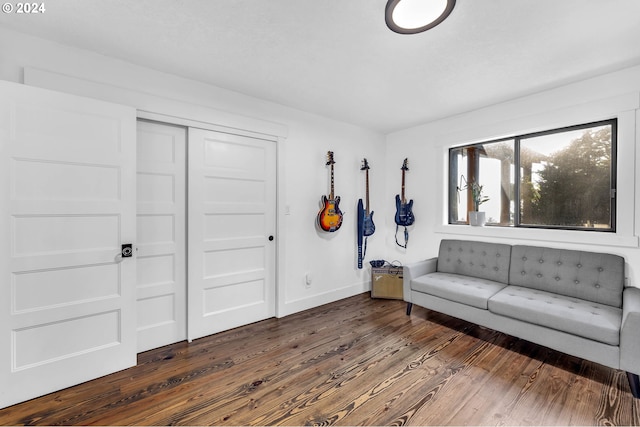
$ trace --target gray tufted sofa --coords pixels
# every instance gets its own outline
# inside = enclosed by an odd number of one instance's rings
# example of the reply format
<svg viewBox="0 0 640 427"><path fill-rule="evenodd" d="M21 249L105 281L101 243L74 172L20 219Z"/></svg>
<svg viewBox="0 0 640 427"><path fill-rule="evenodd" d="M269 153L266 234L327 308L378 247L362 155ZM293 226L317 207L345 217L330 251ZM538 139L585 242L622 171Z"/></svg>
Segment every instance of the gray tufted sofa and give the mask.
<svg viewBox="0 0 640 427"><path fill-rule="evenodd" d="M440 245L438 257L403 266L403 290L409 316L414 304L515 336L559 351L593 361L609 367L626 371L634 398L640 397L640 288L625 287L625 260L618 255L519 245L512 245L460 240L443 240Z"/></svg>

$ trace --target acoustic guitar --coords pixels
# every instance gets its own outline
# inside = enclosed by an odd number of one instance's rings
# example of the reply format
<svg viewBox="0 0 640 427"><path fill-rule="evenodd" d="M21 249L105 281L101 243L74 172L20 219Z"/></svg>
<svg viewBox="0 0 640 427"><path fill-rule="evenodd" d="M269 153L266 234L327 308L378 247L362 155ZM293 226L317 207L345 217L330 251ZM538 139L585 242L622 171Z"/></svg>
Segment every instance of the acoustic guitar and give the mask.
<svg viewBox="0 0 640 427"><path fill-rule="evenodd" d="M340 197L334 195L334 166L335 162L333 156L333 152L329 151L327 154L327 160L326 165L330 165L330 193L328 197L323 194L321 201L322 206L317 216L317 221L318 225L323 231L330 232L334 232L340 228L343 219L343 215L339 208Z"/></svg>

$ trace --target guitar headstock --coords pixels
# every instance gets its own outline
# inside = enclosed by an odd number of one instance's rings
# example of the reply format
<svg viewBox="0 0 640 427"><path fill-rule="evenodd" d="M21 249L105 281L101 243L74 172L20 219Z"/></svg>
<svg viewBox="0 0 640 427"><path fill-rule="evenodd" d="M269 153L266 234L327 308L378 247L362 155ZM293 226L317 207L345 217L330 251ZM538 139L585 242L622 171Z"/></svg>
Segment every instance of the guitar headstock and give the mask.
<svg viewBox="0 0 640 427"><path fill-rule="evenodd" d="M326 165L331 165L335 163L333 156L334 155L333 151L328 151L327 154L327 160Z"/></svg>
<svg viewBox="0 0 640 427"><path fill-rule="evenodd" d="M408 165L408 160L406 157L403 162L403 164L401 168L401 170L409 170Z"/></svg>
<svg viewBox="0 0 640 427"><path fill-rule="evenodd" d="M363 165L360 170L366 170L370 169L369 164L368 166L368 162L366 158L364 158L362 162L363 164Z"/></svg>

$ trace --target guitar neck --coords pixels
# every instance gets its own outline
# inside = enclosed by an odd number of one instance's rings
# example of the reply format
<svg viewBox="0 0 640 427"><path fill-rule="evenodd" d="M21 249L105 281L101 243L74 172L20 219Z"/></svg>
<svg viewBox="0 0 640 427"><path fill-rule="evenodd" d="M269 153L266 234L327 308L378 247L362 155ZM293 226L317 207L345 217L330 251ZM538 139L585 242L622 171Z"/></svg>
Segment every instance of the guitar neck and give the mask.
<svg viewBox="0 0 640 427"><path fill-rule="evenodd" d="M401 195L401 199L403 204L406 203L405 192L405 171L403 168L402 173L402 178Z"/></svg>
<svg viewBox="0 0 640 427"><path fill-rule="evenodd" d="M329 198L332 200L334 199L334 167L332 162L331 167L331 172L330 179L331 189Z"/></svg>
<svg viewBox="0 0 640 427"><path fill-rule="evenodd" d="M369 179L368 168L366 171L366 212L367 216L368 216L370 212L369 207Z"/></svg>

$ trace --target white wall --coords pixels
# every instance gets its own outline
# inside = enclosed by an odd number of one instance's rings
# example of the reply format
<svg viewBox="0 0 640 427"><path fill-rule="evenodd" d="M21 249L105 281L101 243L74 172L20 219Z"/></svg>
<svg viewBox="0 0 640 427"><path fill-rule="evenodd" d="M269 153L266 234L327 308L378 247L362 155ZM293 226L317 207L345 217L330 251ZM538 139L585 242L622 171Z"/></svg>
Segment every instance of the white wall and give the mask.
<svg viewBox="0 0 640 427"><path fill-rule="evenodd" d="M640 67L634 67L391 134L386 136L361 128L194 81L184 79L90 52L23 35L0 27L0 79L23 83L24 67L34 67L155 97L164 101L163 107L175 114L204 114L213 121L236 125L272 122L287 127L288 135L279 145L280 155L279 176L285 181L280 187L280 221L279 238L283 240L279 276L279 312L281 316L365 291L369 286L368 269L356 269L356 241L355 216L357 199L364 196L364 174L359 169L362 158L366 156L370 163L371 199L377 231L370 239L367 260L382 258L406 263L435 255L442 238L466 238L515 243L539 244L616 253L624 256L628 264L630 285L640 286L640 253L636 226L640 213L638 188L635 184L639 152L636 148L639 140ZM608 235L571 231L517 230L446 225L446 157L449 146L597 120L615 116L620 118L618 183L619 191L618 234ZM342 197L341 207L345 214L344 226L336 233L318 233L314 223L321 195L328 193L328 170L324 164L327 150L335 151L336 193ZM404 157L409 157L409 170L406 175L406 196L414 201L415 225L411 227L409 244L406 250L395 245L394 196L400 192L401 168ZM314 281L306 288L304 279L308 271ZM90 90L79 86L78 91Z"/></svg>
<svg viewBox="0 0 640 427"><path fill-rule="evenodd" d="M389 199L400 191L399 168L403 157L408 157L412 168L407 177L407 196L414 199L415 224L411 233L411 240L407 251L392 247L392 236L386 240L392 252L387 256L399 258L405 263L436 256L440 240L446 238L468 239L559 247L615 253L624 256L627 262L629 285L640 286L640 255L637 224L640 217L637 176L640 112L640 65L525 97L387 135L387 173L389 177L385 199ZM617 230L615 234L590 232L517 229L447 225L447 155L449 147L463 144L593 121L612 117L618 117L618 201ZM393 221L393 210L386 212L390 228Z"/></svg>
<svg viewBox="0 0 640 427"><path fill-rule="evenodd" d="M385 139L383 135L361 128L194 81L184 79L87 51L65 46L0 28L0 79L22 83L25 67L33 67L100 84L98 89L90 85L75 85L74 92L132 105L138 109L159 108L166 110L155 112L180 116L198 115L197 119L237 127L259 125L269 129L269 122L285 126L289 133L279 144L279 178L284 180L279 187L280 225L278 236L282 255L278 276L280 294L278 312L281 316L369 290L368 269L358 270L356 266L356 205L358 197L364 197L364 173L359 170L362 157L367 157L372 167L370 176L372 189L371 202L374 208L382 203L384 179ZM336 194L343 198L340 206L345 213L343 228L333 234L316 232L315 221L321 196L329 192L328 168L324 164L327 150L335 151ZM378 258L384 255L384 229L370 238L368 254ZM311 274L312 284L307 288L304 277L307 272ZM376 216L382 227L384 220L381 210ZM136 105L143 101L149 105Z"/></svg>

